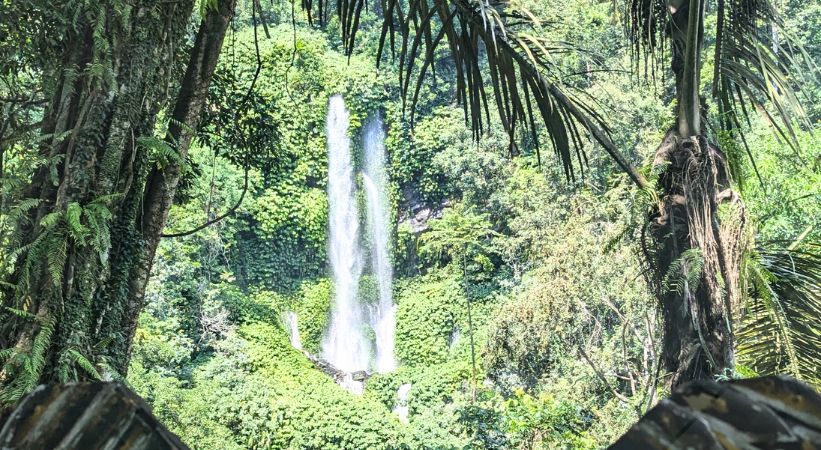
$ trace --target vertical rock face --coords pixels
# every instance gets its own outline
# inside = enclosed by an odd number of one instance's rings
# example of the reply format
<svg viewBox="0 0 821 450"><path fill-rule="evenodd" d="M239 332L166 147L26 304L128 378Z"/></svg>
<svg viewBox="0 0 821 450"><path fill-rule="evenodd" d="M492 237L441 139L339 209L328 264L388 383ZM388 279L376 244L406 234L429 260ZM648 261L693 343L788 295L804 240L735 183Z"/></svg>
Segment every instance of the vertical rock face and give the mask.
<svg viewBox="0 0 821 450"><path fill-rule="evenodd" d="M76 383L61 385L45 385L39 387L22 401L10 415L0 431L0 448L19 450L70 449L97 450L188 450L187 446L158 422L142 399L120 383Z"/></svg>
<svg viewBox="0 0 821 450"><path fill-rule="evenodd" d="M650 411L609 449L615 450L666 449L670 450L699 449L783 449L810 450L821 449L821 396L806 385L788 377L764 377L760 378L720 383L709 381L695 381L682 386L669 398L662 401Z"/></svg>

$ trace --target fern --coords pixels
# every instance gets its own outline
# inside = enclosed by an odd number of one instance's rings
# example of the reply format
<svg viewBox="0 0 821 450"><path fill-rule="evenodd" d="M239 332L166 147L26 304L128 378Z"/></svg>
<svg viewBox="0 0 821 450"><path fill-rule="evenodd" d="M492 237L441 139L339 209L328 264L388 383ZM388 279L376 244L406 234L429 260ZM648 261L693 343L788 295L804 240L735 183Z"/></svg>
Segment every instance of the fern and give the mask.
<svg viewBox="0 0 821 450"><path fill-rule="evenodd" d="M163 168L171 164L181 165L183 164L183 160L177 150L172 147L169 143L162 139L152 136L143 136L137 139L138 145L149 151L149 157L159 168Z"/></svg>
<svg viewBox="0 0 821 450"><path fill-rule="evenodd" d="M63 214L59 211L55 211L47 214L40 220L40 226L45 229L49 229L53 227L59 223L61 219Z"/></svg>
<svg viewBox="0 0 821 450"><path fill-rule="evenodd" d="M699 249L693 248L683 252L680 257L673 261L670 265L662 281L662 287L663 291L674 291L680 295L684 295L685 286L693 291L698 288L704 263L703 255Z"/></svg>
<svg viewBox="0 0 821 450"><path fill-rule="evenodd" d="M78 202L72 202L67 206L64 217L65 217L65 221L69 234L76 244L81 246L85 244L85 240L89 230L84 226L81 220L81 217L84 211Z"/></svg>
<svg viewBox="0 0 821 450"><path fill-rule="evenodd" d="M8 405L14 403L27 393L33 390L39 382L46 363L46 354L51 345L56 323L55 318L51 317L43 321L32 342L31 348L27 351L12 349L3 350L0 360L7 359L2 370L11 381L0 393L0 405Z"/></svg>
<svg viewBox="0 0 821 450"><path fill-rule="evenodd" d="M102 379L101 375L91 362L91 361L84 356L78 351L75 349L68 349L66 352L74 363L82 369L89 375L95 379Z"/></svg>
<svg viewBox="0 0 821 450"><path fill-rule="evenodd" d="M60 230L55 232L50 233L47 248L47 269L52 282L53 287L59 292L62 284L65 265L67 259L68 245L67 239Z"/></svg>
<svg viewBox="0 0 821 450"><path fill-rule="evenodd" d="M36 319L36 316L27 311L15 308L4 306L3 309L8 312L15 316L25 319Z"/></svg>
<svg viewBox="0 0 821 450"><path fill-rule="evenodd" d="M218 0L198 0L198 7L200 16L204 17L209 10L218 8Z"/></svg>
<svg viewBox="0 0 821 450"><path fill-rule="evenodd" d="M15 348L7 348L9 349L4 349L0 350L0 363L5 363L14 353Z"/></svg>
<svg viewBox="0 0 821 450"><path fill-rule="evenodd" d="M34 198L27 199L22 199L15 205L10 210L7 215L8 220L12 223L16 223L22 219L27 212L35 208L41 204L41 200Z"/></svg>

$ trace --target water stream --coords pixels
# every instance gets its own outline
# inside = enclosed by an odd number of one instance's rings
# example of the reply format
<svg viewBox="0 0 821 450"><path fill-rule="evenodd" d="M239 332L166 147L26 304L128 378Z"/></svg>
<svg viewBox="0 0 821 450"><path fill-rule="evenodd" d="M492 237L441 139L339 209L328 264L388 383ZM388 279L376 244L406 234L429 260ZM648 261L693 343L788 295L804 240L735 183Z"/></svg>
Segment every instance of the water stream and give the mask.
<svg viewBox="0 0 821 450"><path fill-rule="evenodd" d="M289 339L291 344L294 348L298 350L302 350L301 338L298 326L298 315L294 312L290 311L283 314L283 321L289 334Z"/></svg>
<svg viewBox="0 0 821 450"><path fill-rule="evenodd" d="M394 335L396 323L392 291L393 272L390 255L390 213L387 194L387 175L385 165L386 157L384 143L385 137L381 117L377 114L366 126L364 134L364 160L363 181L367 202L367 222L371 240L371 258L372 270L377 282L378 292L378 303L375 309L374 320L372 324L376 337L376 369L380 374L396 370L396 363L394 355Z"/></svg>
<svg viewBox="0 0 821 450"><path fill-rule="evenodd" d="M355 192L353 163L348 135L349 117L342 96L336 95L330 98L326 125L329 172L328 186L329 208L329 245L328 250L334 287L333 305L329 328L322 345L322 358L336 368L349 374L368 369L371 350L371 346L365 335L363 312L358 296L358 290L363 268L363 257L360 243L359 216ZM351 379L349 389L353 391L359 391L358 382Z"/></svg>
<svg viewBox="0 0 821 450"><path fill-rule="evenodd" d="M349 119L342 96L336 95L329 100L327 123L329 226L328 250L333 281L334 293L330 324L322 343L321 358L346 375L341 385L353 393L363 393L365 372L372 369L382 373L397 369L394 353L396 310L392 296L393 275L390 251L390 211L387 194L386 157L384 143L385 136L381 119L377 116L368 123L364 131L364 151L362 181L366 204L367 230L361 230L351 144L348 137ZM366 256L370 259L371 270L377 283L378 301L370 308L367 322L359 293L359 288ZM363 231L367 231L370 245L365 253L362 245ZM374 341L367 339L368 327L373 329Z"/></svg>

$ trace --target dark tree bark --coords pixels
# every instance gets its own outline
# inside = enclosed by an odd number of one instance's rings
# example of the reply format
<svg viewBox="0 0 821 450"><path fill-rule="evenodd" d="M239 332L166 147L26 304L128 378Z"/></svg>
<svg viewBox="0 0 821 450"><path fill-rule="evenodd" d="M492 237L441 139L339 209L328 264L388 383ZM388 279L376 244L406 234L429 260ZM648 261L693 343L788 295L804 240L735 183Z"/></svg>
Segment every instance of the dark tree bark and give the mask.
<svg viewBox="0 0 821 450"><path fill-rule="evenodd" d="M123 18L115 2L81 13L86 22L63 40L62 63L54 72L43 72L43 84L52 97L44 113L42 132L47 138L39 152L51 162L38 169L21 197L38 202L19 219L10 247L16 258L13 272L3 284L0 340L0 394L0 406L16 400L38 384L125 374L136 321L143 304L143 295L151 264L179 179L180 170L205 99L236 0L220 0L218 7L209 10L199 29L174 107L166 141L178 156L164 160L156 156L156 141L150 140L159 110L166 105L175 54L182 46L195 1L138 0Z"/></svg>
<svg viewBox="0 0 821 450"><path fill-rule="evenodd" d="M174 108L171 122L165 141L177 147L180 161L186 160L189 146L208 95L208 89L215 70L226 33L231 21L236 0L222 0L216 9L210 11L200 27ZM181 165L171 165L162 169L155 167L150 172L142 197L145 207L138 218L147 245L140 252L136 269L132 273L129 279L128 308L122 328L126 334L127 347L125 364L120 367L121 373L125 373L139 314L144 305L144 294L156 252L166 220L176 192L181 172Z"/></svg>
<svg viewBox="0 0 821 450"><path fill-rule="evenodd" d="M689 380L710 379L734 368L732 320L733 312L739 305L739 274L742 254L746 244L744 206L732 185L727 158L714 143L709 142L700 124L705 120L699 97L700 57L703 40L704 1L686 0L675 8L671 6L672 69L675 75L678 105L677 123L667 134L656 152L653 167L660 173L658 187L662 193L658 207L651 213L649 229L653 244L644 243L648 258L656 269L655 288L659 293L664 322L663 359L673 387Z"/></svg>

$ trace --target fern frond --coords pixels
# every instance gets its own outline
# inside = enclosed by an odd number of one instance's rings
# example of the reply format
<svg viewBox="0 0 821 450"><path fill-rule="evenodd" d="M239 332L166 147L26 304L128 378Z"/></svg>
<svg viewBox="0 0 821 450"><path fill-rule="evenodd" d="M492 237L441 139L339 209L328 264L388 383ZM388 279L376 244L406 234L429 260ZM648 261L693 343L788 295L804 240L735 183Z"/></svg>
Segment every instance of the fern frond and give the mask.
<svg viewBox="0 0 821 450"><path fill-rule="evenodd" d="M695 291L699 285L704 264L704 260L703 255L698 248L692 248L683 252L680 257L673 261L670 265L662 281L662 289L665 291L673 290L682 296L686 285L691 291Z"/></svg>
<svg viewBox="0 0 821 450"><path fill-rule="evenodd" d="M24 310L5 306L2 308L7 312L13 315L23 319L27 319L32 320L36 319L36 316Z"/></svg>
<svg viewBox="0 0 821 450"><path fill-rule="evenodd" d="M81 218L83 211L82 206L76 202L68 203L65 213L65 222L67 226L68 232L71 237L78 246L83 246L85 243L86 236L89 230L83 225Z"/></svg>
<svg viewBox="0 0 821 450"><path fill-rule="evenodd" d="M63 213L59 211L56 211L49 213L42 217L40 221L40 226L45 229L49 229L53 227L59 223L63 215Z"/></svg>
<svg viewBox="0 0 821 450"><path fill-rule="evenodd" d="M68 242L67 238L62 231L58 230L48 234L48 239L46 259L47 263L47 270L51 279L54 289L59 292L62 287L63 275L68 252Z"/></svg>
<svg viewBox="0 0 821 450"><path fill-rule="evenodd" d="M88 358L87 358L75 349L68 349L66 352L70 357L73 362L82 369L89 375L95 379L102 379L101 375Z"/></svg>

